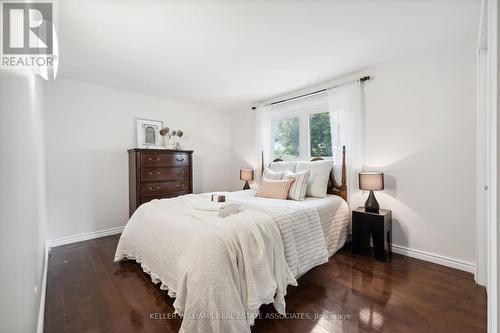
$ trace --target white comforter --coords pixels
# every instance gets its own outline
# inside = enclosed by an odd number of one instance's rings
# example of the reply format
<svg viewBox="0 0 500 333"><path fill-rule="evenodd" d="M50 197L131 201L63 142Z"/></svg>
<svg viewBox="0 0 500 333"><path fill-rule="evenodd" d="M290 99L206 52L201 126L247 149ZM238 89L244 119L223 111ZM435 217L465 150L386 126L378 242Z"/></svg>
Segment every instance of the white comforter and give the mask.
<svg viewBox="0 0 500 333"><path fill-rule="evenodd" d="M155 200L138 208L128 223L120 239L114 260L135 259L150 276L155 283L161 283L161 288L168 291L169 295L176 298L173 306L183 318L180 332L249 332L261 305L273 302L277 311L283 314L285 309L286 286L297 284L295 278L311 268L328 260L328 256L323 233L316 210L291 206L282 201L278 203L251 197L230 197L230 199L241 203L241 212L221 219L216 212L207 212L194 209L198 200L209 200L207 196L189 195L173 199Z"/></svg>

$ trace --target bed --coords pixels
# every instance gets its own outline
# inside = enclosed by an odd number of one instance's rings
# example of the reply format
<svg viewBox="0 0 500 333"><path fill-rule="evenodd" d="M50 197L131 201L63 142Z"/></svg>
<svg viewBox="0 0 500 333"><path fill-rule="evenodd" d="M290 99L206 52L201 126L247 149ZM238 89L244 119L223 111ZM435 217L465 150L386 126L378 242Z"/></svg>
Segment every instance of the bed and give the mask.
<svg viewBox="0 0 500 333"><path fill-rule="evenodd" d="M170 199L154 200L139 207L128 222L121 236L115 255L115 261L135 260L168 295L175 298L174 309L183 319L180 332L249 332L258 314L260 305L272 303L279 313L285 314L285 296L288 285L297 285L297 278L313 268L326 262L346 242L349 222L349 209L345 199L345 151L344 153L342 184L336 183L332 171L327 196L323 198L307 198L303 201L279 200L255 197L255 190L250 190L224 193L228 201L240 204L239 213L221 219L217 213L196 209L197 205L209 200L210 194L192 194Z"/></svg>
<svg viewBox="0 0 500 333"><path fill-rule="evenodd" d="M297 201L287 200L285 204L300 209L301 207L308 208L313 208L317 210L327 249L328 257L330 257L344 245L348 235L349 213L349 208L345 200L340 196L331 194L327 194L325 198L306 197L304 201ZM232 200L238 201L247 200L255 200L257 206L265 206L267 203L283 205L283 200L256 198L255 196L256 190L252 190L240 191L228 193L224 193Z"/></svg>

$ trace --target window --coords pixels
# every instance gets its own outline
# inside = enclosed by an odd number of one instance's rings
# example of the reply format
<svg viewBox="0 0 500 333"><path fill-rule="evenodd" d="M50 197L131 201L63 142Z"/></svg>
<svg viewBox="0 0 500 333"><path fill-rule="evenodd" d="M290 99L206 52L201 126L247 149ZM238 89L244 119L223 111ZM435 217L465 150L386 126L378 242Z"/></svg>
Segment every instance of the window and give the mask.
<svg viewBox="0 0 500 333"><path fill-rule="evenodd" d="M287 119L279 120L274 127L273 131L274 139L274 144L273 151L275 158L279 158L284 159L290 157L299 157L299 148L300 150L299 141L299 118L289 118Z"/></svg>
<svg viewBox="0 0 500 333"><path fill-rule="evenodd" d="M309 127L310 149L310 157L332 157L331 133L329 112L318 113L309 115Z"/></svg>
<svg viewBox="0 0 500 333"><path fill-rule="evenodd" d="M329 115L326 94L321 94L318 96L314 96L305 100L302 99L296 102L284 103L284 105L273 106L272 115L272 146L273 159L279 158L285 160L307 160L313 157L319 157L328 158L332 156L331 132Z"/></svg>

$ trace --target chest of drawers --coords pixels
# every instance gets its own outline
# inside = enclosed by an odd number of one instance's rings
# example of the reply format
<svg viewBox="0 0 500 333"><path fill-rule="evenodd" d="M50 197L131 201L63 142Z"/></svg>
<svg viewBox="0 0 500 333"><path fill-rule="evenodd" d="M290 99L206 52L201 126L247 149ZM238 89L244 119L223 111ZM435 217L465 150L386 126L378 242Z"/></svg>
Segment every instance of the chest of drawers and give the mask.
<svg viewBox="0 0 500 333"><path fill-rule="evenodd" d="M140 204L156 199L169 198L185 194L192 193L193 188L192 177L192 155L193 151L185 150L143 149L132 149L128 150L129 156L129 211L130 217Z"/></svg>

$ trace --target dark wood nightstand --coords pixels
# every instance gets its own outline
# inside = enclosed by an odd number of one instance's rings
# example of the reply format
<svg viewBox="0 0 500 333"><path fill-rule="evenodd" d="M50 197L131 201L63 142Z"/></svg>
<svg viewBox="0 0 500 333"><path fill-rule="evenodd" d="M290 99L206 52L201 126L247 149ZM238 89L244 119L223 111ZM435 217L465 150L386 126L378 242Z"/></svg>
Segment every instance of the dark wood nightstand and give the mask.
<svg viewBox="0 0 500 333"><path fill-rule="evenodd" d="M372 239L374 248L375 258L380 261L386 261L386 243L387 245L387 253L390 257L392 253L392 217L391 210L380 209L379 212L368 212L362 207L359 208L354 209L352 213L352 251L355 253L363 253L370 249L370 235Z"/></svg>

